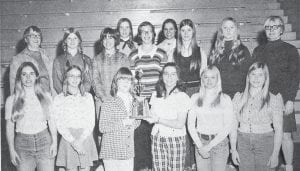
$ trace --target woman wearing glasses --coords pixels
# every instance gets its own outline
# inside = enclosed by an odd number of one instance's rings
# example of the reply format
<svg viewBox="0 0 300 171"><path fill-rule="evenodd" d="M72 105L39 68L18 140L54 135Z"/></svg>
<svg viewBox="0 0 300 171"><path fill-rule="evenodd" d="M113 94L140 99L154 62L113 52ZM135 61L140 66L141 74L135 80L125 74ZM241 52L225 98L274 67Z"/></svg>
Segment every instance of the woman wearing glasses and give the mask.
<svg viewBox="0 0 300 171"><path fill-rule="evenodd" d="M9 77L10 85L10 89L11 95L14 91L15 85L15 81L17 70L22 63L25 62L31 62L40 70L39 75L41 80L41 85L45 90L50 92L51 89L52 91L52 77L51 79L52 71L52 67L53 59L49 57L46 53L44 49L41 48L42 37L42 33L40 29L36 26L30 26L24 30L23 39L24 40L26 44L26 48L17 55L13 57L11 62L10 65L10 73Z"/></svg>
<svg viewBox="0 0 300 171"><path fill-rule="evenodd" d="M258 61L266 63L268 65L270 73L270 92L276 95L279 93L282 95L284 103L283 126L283 135L282 148L284 156L286 163L286 170L289 171L293 170L292 162L293 160L293 143L291 133L296 131L296 123L294 109L294 103L298 88L299 82L299 55L296 48L292 45L288 43L281 40L285 28L283 19L278 16L270 16L265 22L264 26L266 35L268 39L268 42L255 48L253 53L253 57Z"/></svg>

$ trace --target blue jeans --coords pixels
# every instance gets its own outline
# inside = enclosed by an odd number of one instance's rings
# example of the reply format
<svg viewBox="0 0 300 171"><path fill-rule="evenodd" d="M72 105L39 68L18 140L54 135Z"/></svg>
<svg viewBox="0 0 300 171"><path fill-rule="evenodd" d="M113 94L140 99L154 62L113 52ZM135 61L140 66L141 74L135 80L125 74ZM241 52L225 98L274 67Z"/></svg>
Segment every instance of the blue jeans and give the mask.
<svg viewBox="0 0 300 171"><path fill-rule="evenodd" d="M49 131L46 129L36 134L30 134L16 133L15 142L15 147L16 151L19 156L21 161L19 162L17 167L18 171L34 171L36 167L38 171L53 171L54 169L54 158L51 158L50 151L50 146L52 142L52 140Z"/></svg>
<svg viewBox="0 0 300 171"><path fill-rule="evenodd" d="M225 139L211 149L209 153L211 157L207 158L202 158L202 157L197 150L197 147L195 150L196 161L197 169L199 171L225 171L229 154L229 147L228 138L225 138ZM205 140L200 137L202 144L204 145L208 144L211 140Z"/></svg>
<svg viewBox="0 0 300 171"><path fill-rule="evenodd" d="M267 163L273 151L274 141L274 133L272 132L260 134L250 133L246 133L238 132L238 138L237 136L238 144L238 148L237 148L239 155L240 159L240 163L239 167L240 171L264 171L273 170L275 169L270 169L267 165Z"/></svg>

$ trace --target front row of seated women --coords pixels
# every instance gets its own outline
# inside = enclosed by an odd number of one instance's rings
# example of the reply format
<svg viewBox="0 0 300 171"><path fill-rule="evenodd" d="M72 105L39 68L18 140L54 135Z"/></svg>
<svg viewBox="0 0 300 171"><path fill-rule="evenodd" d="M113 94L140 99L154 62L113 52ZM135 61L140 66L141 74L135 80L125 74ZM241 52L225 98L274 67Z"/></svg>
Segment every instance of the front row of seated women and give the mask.
<svg viewBox="0 0 300 171"><path fill-rule="evenodd" d="M273 170L278 164L278 156L282 138L283 102L280 94L275 95L269 92L269 72L266 64L256 62L250 66L246 80L246 86L244 92L236 93L232 101L228 95L222 92L220 73L216 66L209 66L201 73L201 82L200 91L189 98L178 81L178 71L175 63L167 63L163 68L149 103L151 106L150 117L144 120L154 124L151 135L152 164L154 170L184 170L186 150L186 120L188 129L196 147L195 150L197 170L208 170L219 171L226 170L227 159L230 151L232 155L232 160L242 171L265 170ZM61 93L54 98L53 103L50 95L41 87L38 69L30 62L24 62L17 70L15 91L7 100L6 104L7 136L11 160L18 170L25 171L37 169L43 171L54 170L55 157L57 152L56 166L64 167L67 171L76 170L88 170L98 158L95 142L92 136L93 129L95 125L95 110L92 95L84 90L82 82L82 72L79 66L70 66L66 73ZM99 128L103 134L99 157L103 161L106 171L123 170L134 170L134 131L140 124L140 120L130 119L136 100L134 89L134 79L130 69L123 67L118 70L113 79L111 87L111 94L113 98L104 102L101 112ZM62 135L61 139L57 148L57 131ZM231 148L229 150L229 139Z"/></svg>

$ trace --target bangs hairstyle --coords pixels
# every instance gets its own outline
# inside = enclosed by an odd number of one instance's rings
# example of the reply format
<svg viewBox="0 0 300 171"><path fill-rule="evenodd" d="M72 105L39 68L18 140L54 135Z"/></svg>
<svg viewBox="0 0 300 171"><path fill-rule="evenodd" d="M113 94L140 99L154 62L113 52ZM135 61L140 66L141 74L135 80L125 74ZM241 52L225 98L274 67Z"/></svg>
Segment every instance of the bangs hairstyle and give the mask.
<svg viewBox="0 0 300 171"><path fill-rule="evenodd" d="M216 96L212 103L211 102L211 107L216 107L221 104L222 86L220 73L217 67L212 65L211 65L204 69L204 70L201 74L201 84L199 92L198 104L196 104L200 107L203 106L203 101L206 94L206 89L204 83L204 75L208 72L212 72L216 75L217 79L217 84L215 88L215 96Z"/></svg>
<svg viewBox="0 0 300 171"><path fill-rule="evenodd" d="M127 18L122 18L118 21L117 26L117 30L120 34L120 26L123 22L127 22L129 24L130 32L129 36L129 40L133 41L133 32L132 25L131 21Z"/></svg>
<svg viewBox="0 0 300 171"><path fill-rule="evenodd" d="M79 32L79 31L72 27L71 27L67 29L66 29L63 37L62 44L62 45L64 52L67 52L68 49L66 40L67 40L68 36L73 33L74 34L76 35L79 40L78 49L79 53L82 54L83 52L82 47L81 43L82 45L82 38Z"/></svg>
<svg viewBox="0 0 300 171"><path fill-rule="evenodd" d="M23 62L18 69L16 74L15 85L14 93L13 94L14 98L12 110L12 121L15 122L23 118L24 116L23 112L21 112L24 106L26 93L25 92L21 79L22 71L25 67L29 67L32 68L35 73L36 77L37 77L34 84L34 91L42 107L44 115L45 120L49 120L49 106L52 100L48 98L46 94L46 90L44 90L42 86L40 81L41 77L39 77L39 72L36 66L31 62Z"/></svg>
<svg viewBox="0 0 300 171"><path fill-rule="evenodd" d="M25 39L30 33L30 31L35 32L36 32L40 35L41 39L41 42L43 40L42 33L41 29L39 27L35 26L31 26L27 27L24 31L23 36L24 41Z"/></svg>
<svg viewBox="0 0 300 171"><path fill-rule="evenodd" d="M165 26L167 23L171 23L173 26L175 30L175 39L177 39L178 35L178 29L176 21L172 19L167 19L163 22L162 27L162 28L158 36L157 44L159 44L166 39L166 37L164 33Z"/></svg>
<svg viewBox="0 0 300 171"><path fill-rule="evenodd" d="M134 88L134 79L132 74L129 68L125 67L121 67L116 73L114 76L112 81L110 93L112 97L115 97L118 91L118 80L123 79L127 79L131 80L131 87L129 91L129 92L134 98L135 93Z"/></svg>
<svg viewBox="0 0 300 171"><path fill-rule="evenodd" d="M224 18L221 23L217 32L216 38L213 46L210 52L209 59L209 63L213 65L219 63L223 57L224 56L225 44L225 40L223 31L222 27L225 22L230 21L233 23L236 28L236 34L233 39L233 44L229 57L229 62L230 60L232 64L239 64L245 57L243 54L244 51L243 50L244 46L241 41L239 33L239 27L237 22L234 18L230 17L226 18Z"/></svg>
<svg viewBox="0 0 300 171"><path fill-rule="evenodd" d="M177 46L175 52L174 59L176 64L181 53L181 51L183 44L182 36L180 31L182 27L187 26L191 27L193 31L192 39L191 42L190 46L192 50L192 59L190 65L190 71L195 71L198 69L200 69L201 63L201 57L200 48L197 43L196 36L196 28L192 20L188 19L185 19L181 21L179 26L178 37Z"/></svg>
<svg viewBox="0 0 300 171"><path fill-rule="evenodd" d="M282 18L283 17L277 16L271 16L267 18L264 24L264 28L265 27L268 25L270 25L270 23L278 23L279 26L281 30L281 35L283 34L285 30L285 26L284 21Z"/></svg>
<svg viewBox="0 0 300 171"><path fill-rule="evenodd" d="M115 42L114 45L115 49L116 47L119 43L119 33L114 29L107 27L101 32L100 38L101 50L104 50L105 48L103 44L104 39L111 36L113 39L114 37Z"/></svg>
<svg viewBox="0 0 300 171"><path fill-rule="evenodd" d="M66 71L64 75L63 88L64 97L65 96L69 95L68 94L68 84L67 80L68 78L68 74L71 70L75 69L74 70L78 69L76 70L80 71L80 75L81 77L80 82L78 86L78 87L80 91L80 93L83 97L85 94L85 89L83 83L83 73L79 66L75 65L73 65L69 67Z"/></svg>
<svg viewBox="0 0 300 171"><path fill-rule="evenodd" d="M254 62L250 67L247 74L246 80L246 84L245 89L241 97L240 101L241 101L240 106L238 106L238 110L239 112L243 112L244 109L248 102L249 98L251 98L250 91L249 93L250 87L250 81L249 76L253 70L262 69L264 73L265 79L265 81L262 88L261 99L261 105L260 109L264 108L265 105L269 105L270 100L269 87L269 72L268 67L265 63L259 62Z"/></svg>
<svg viewBox="0 0 300 171"><path fill-rule="evenodd" d="M142 37L141 39L142 31L142 27L147 26L149 26L151 28L152 36L153 34L152 39L152 44L156 43L155 42L156 33L155 32L155 28L153 24L147 21L142 22L138 27L138 31L137 40L138 45L141 45L142 43Z"/></svg>
<svg viewBox="0 0 300 171"><path fill-rule="evenodd" d="M174 62L170 62L166 64L165 63L164 68L163 66L161 73L160 71L159 79L155 86L156 92L156 96L160 98L162 97L166 98L167 96L167 92L163 78L163 76L164 72L167 67L174 67L176 69L177 77L179 76L179 70L175 63ZM168 95L171 95L176 89L180 91L184 91L183 85L178 82L180 81L177 81L176 86L172 88L172 89L169 93Z"/></svg>

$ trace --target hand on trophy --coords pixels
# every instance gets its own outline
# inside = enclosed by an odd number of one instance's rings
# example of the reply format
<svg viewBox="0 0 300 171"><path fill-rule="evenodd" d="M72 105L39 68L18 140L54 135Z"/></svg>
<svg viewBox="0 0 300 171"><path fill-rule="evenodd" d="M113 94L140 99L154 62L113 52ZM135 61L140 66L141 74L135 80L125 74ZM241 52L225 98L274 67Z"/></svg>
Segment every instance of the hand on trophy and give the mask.
<svg viewBox="0 0 300 171"><path fill-rule="evenodd" d="M124 126L128 127L133 125L133 124L135 120L136 119L132 119L126 118L128 119L125 119L122 121Z"/></svg>
<svg viewBox="0 0 300 171"><path fill-rule="evenodd" d="M156 114L156 113L152 111L154 110L150 110L150 114L149 117L144 119L145 120L151 124L156 123L160 122L159 121L159 118Z"/></svg>

